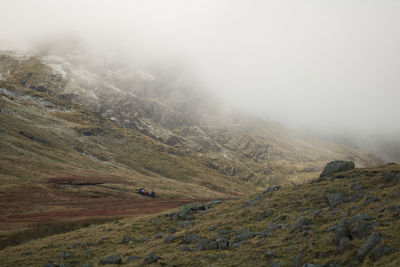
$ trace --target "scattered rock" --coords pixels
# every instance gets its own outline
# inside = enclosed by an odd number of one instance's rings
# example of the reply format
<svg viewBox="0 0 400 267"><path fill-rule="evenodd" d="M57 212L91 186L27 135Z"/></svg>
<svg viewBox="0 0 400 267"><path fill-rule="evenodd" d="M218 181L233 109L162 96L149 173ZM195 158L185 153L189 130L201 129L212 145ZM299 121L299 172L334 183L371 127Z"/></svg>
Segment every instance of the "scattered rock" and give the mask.
<svg viewBox="0 0 400 267"><path fill-rule="evenodd" d="M164 243L171 243L176 241L180 238L177 236L168 236L164 239Z"/></svg>
<svg viewBox="0 0 400 267"><path fill-rule="evenodd" d="M201 237L193 234L188 234L190 235L185 235L183 239L183 243L186 244L193 244L198 243L201 239L202 241Z"/></svg>
<svg viewBox="0 0 400 267"><path fill-rule="evenodd" d="M218 249L218 245L216 241L210 241L210 243L209 241L205 247L206 250L214 250Z"/></svg>
<svg viewBox="0 0 400 267"><path fill-rule="evenodd" d="M74 256L73 253L67 251L63 251L60 255L60 256L63 260L67 258L73 257Z"/></svg>
<svg viewBox="0 0 400 267"><path fill-rule="evenodd" d="M329 162L325 167L323 171L320 175L320 177L323 177L334 173L341 172L354 169L355 167L354 163L350 161L331 161L333 162Z"/></svg>
<svg viewBox="0 0 400 267"><path fill-rule="evenodd" d="M218 228L215 226L210 226L209 230L212 231L216 230Z"/></svg>
<svg viewBox="0 0 400 267"><path fill-rule="evenodd" d="M105 258L99 262L100 265L113 264L122 264L122 259L120 255L121 254L116 254L109 256Z"/></svg>
<svg viewBox="0 0 400 267"><path fill-rule="evenodd" d="M207 246L210 241L211 240L201 239L197 242L197 244L195 250L196 251L201 251L206 250Z"/></svg>
<svg viewBox="0 0 400 267"><path fill-rule="evenodd" d="M264 252L264 258L268 261L272 261L275 256L277 256L277 252L272 250L267 250L265 251Z"/></svg>
<svg viewBox="0 0 400 267"><path fill-rule="evenodd" d="M263 194L270 193L268 192L278 191L280 188L280 186L276 186L274 187L270 187L264 191L263 190Z"/></svg>
<svg viewBox="0 0 400 267"><path fill-rule="evenodd" d="M220 199L215 199L217 200L213 200L211 203L212 205L216 205L221 203L224 201Z"/></svg>
<svg viewBox="0 0 400 267"><path fill-rule="evenodd" d="M244 233L240 233L242 234L235 235L234 240L234 242L237 242L244 241L255 237L260 233L256 232L246 232Z"/></svg>
<svg viewBox="0 0 400 267"><path fill-rule="evenodd" d="M375 261L379 259L381 257L385 255L387 255L395 252L396 250L390 247L380 245L380 246L375 247L371 252L372 254L372 259Z"/></svg>
<svg viewBox="0 0 400 267"><path fill-rule="evenodd" d="M290 232L292 233L298 230L299 229L300 229L304 226L309 225L311 223L310 219L306 218L300 218L295 224Z"/></svg>
<svg viewBox="0 0 400 267"><path fill-rule="evenodd" d="M124 236L121 242L122 243L128 243L134 240L130 237L125 236L125 238Z"/></svg>
<svg viewBox="0 0 400 267"><path fill-rule="evenodd" d="M264 194L262 194L253 199L249 201L244 204L244 207L249 207L259 202L264 199Z"/></svg>
<svg viewBox="0 0 400 267"><path fill-rule="evenodd" d="M350 234L348 228L348 227L350 223L348 220L341 220L337 226L335 230L335 243L338 247L341 239L347 237L345 238L350 238Z"/></svg>
<svg viewBox="0 0 400 267"><path fill-rule="evenodd" d="M327 194L328 203L330 208L336 207L336 206L345 202L346 202L346 195L344 193L338 192L340 193L335 193Z"/></svg>
<svg viewBox="0 0 400 267"><path fill-rule="evenodd" d="M147 255L144 260L145 265L146 264L149 264L157 262L160 258L160 256L156 255L158 254L152 253L148 255Z"/></svg>
<svg viewBox="0 0 400 267"><path fill-rule="evenodd" d="M340 239L338 248L340 253L344 253L350 246L350 239L348 237L344 237Z"/></svg>
<svg viewBox="0 0 400 267"><path fill-rule="evenodd" d="M373 232L362 245L358 251L357 254L357 259L361 261L362 261L367 254L376 246L377 246L381 239L380 235L378 233L374 232Z"/></svg>
<svg viewBox="0 0 400 267"><path fill-rule="evenodd" d="M360 213L362 214L358 214L352 217L351 221L353 221L353 222L362 220L365 221L370 221L375 220L375 218L365 213Z"/></svg>
<svg viewBox="0 0 400 267"><path fill-rule="evenodd" d="M167 233L172 234L176 233L177 231L178 230L174 227L168 227L167 232Z"/></svg>
<svg viewBox="0 0 400 267"><path fill-rule="evenodd" d="M396 173L395 173L390 170L386 170L384 173L384 182L386 183L390 183L393 179L394 181L394 179L396 175Z"/></svg>
<svg viewBox="0 0 400 267"><path fill-rule="evenodd" d="M179 249L182 251L190 252L193 251L189 248L191 247L185 246L183 246Z"/></svg>
<svg viewBox="0 0 400 267"><path fill-rule="evenodd" d="M233 249L238 248L246 243L245 239L244 241L236 242L232 243L231 248Z"/></svg>
<svg viewBox="0 0 400 267"><path fill-rule="evenodd" d="M217 242L218 249L220 249L224 250L229 248L229 238L228 238L224 236L222 237L220 237L216 239L216 244Z"/></svg>
<svg viewBox="0 0 400 267"><path fill-rule="evenodd" d="M360 220L350 227L350 234L353 240L354 239L359 239L365 237L369 235L373 232L375 223L372 221L368 221Z"/></svg>
<svg viewBox="0 0 400 267"><path fill-rule="evenodd" d="M192 221L182 221L180 222L179 223L179 227L182 228L193 226L195 223Z"/></svg>
<svg viewBox="0 0 400 267"><path fill-rule="evenodd" d="M126 262L128 263L132 261L139 260L140 260L143 258L139 256L131 255L133 256L129 256L126 258Z"/></svg>
<svg viewBox="0 0 400 267"><path fill-rule="evenodd" d="M373 195L368 195L365 201L366 206L367 205L373 202L376 202L380 200L375 196Z"/></svg>

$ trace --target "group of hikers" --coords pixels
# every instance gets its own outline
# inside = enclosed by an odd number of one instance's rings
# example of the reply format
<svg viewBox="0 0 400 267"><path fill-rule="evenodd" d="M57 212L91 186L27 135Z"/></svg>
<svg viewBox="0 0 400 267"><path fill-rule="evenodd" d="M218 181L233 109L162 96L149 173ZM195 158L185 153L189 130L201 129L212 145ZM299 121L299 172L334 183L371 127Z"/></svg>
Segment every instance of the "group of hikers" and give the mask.
<svg viewBox="0 0 400 267"><path fill-rule="evenodd" d="M150 191L152 192L150 193L143 188L140 188L138 191L138 193L144 196L146 196L150 197L155 198L156 196L154 191Z"/></svg>

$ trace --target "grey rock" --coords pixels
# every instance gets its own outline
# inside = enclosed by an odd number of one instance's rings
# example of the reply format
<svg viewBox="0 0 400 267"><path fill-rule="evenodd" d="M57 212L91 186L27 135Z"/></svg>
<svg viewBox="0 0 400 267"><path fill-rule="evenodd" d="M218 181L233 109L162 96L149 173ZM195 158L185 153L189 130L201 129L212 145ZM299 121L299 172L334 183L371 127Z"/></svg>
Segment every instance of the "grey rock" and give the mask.
<svg viewBox="0 0 400 267"><path fill-rule="evenodd" d="M335 244L338 246L340 244L340 240L345 237L350 238L350 234L348 228L348 227L350 223L348 220L341 220L337 226L335 230Z"/></svg>
<svg viewBox="0 0 400 267"><path fill-rule="evenodd" d="M272 259L277 256L277 252L273 250L268 250L264 251L264 258L268 261L274 260Z"/></svg>
<svg viewBox="0 0 400 267"><path fill-rule="evenodd" d="M266 227L264 231L269 231L267 232L274 230L280 229L282 227L278 225L277 224L273 222L268 226Z"/></svg>
<svg viewBox="0 0 400 267"><path fill-rule="evenodd" d="M216 241L212 241L208 243L207 244L205 248L207 250L214 250L218 249L218 245Z"/></svg>
<svg viewBox="0 0 400 267"><path fill-rule="evenodd" d="M200 239L197 243L196 248L195 246L195 251L201 251L206 250L208 243L210 243L210 240L202 239Z"/></svg>
<svg viewBox="0 0 400 267"><path fill-rule="evenodd" d="M224 201L220 199L215 199L217 200L213 200L211 203L212 205L216 205L221 203Z"/></svg>
<svg viewBox="0 0 400 267"><path fill-rule="evenodd" d="M362 245L358 251L357 254L357 259L361 261L362 261L367 254L374 248L377 246L381 239L380 235L378 233L374 232L373 232Z"/></svg>
<svg viewBox="0 0 400 267"><path fill-rule="evenodd" d="M188 234L190 235L185 235L183 239L183 243L186 244L193 244L198 243L201 239L202 241L201 237L193 234Z"/></svg>
<svg viewBox="0 0 400 267"><path fill-rule="evenodd" d="M359 194L355 195L354 195L346 199L345 202L355 202L359 201L364 197L364 193Z"/></svg>
<svg viewBox="0 0 400 267"><path fill-rule="evenodd" d="M217 229L217 227L215 226L210 226L209 229L211 231L213 231Z"/></svg>
<svg viewBox="0 0 400 267"><path fill-rule="evenodd" d="M168 236L164 239L164 243L171 243L176 241L180 238L177 236Z"/></svg>
<svg viewBox="0 0 400 267"><path fill-rule="evenodd" d="M295 267L300 267L302 265L303 259L305 255L305 251L304 250L302 251L296 255L295 260L294 258L292 265L290 266Z"/></svg>
<svg viewBox="0 0 400 267"><path fill-rule="evenodd" d="M225 237L220 237L216 239L216 244L217 242L218 249L220 249L224 250L229 248L229 238Z"/></svg>
<svg viewBox="0 0 400 267"><path fill-rule="evenodd" d="M160 223L160 220L158 219L152 219L151 222L154 223Z"/></svg>
<svg viewBox="0 0 400 267"><path fill-rule="evenodd" d="M180 222L179 223L179 227L182 228L193 226L195 223L192 221L182 221Z"/></svg>
<svg viewBox="0 0 400 267"><path fill-rule="evenodd" d="M134 255L130 256L129 255L126 259L127 264L128 263L132 261L139 260L143 259L142 258L142 257Z"/></svg>
<svg viewBox="0 0 400 267"><path fill-rule="evenodd" d="M384 181L385 183L389 183L394 180L394 179L396 175L395 173L390 170L386 170L384 173Z"/></svg>
<svg viewBox="0 0 400 267"><path fill-rule="evenodd" d="M160 256L158 256L158 255L154 253L151 253L144 258L144 262L145 264L149 264L157 262L160 258Z"/></svg>
<svg viewBox="0 0 400 267"><path fill-rule="evenodd" d="M360 213L362 214L358 214L352 217L351 221L353 222L362 220L365 221L370 221L375 220L375 218L365 213Z"/></svg>
<svg viewBox="0 0 400 267"><path fill-rule="evenodd" d="M221 236L225 236L230 234L230 231L229 231L225 229L221 229L218 231L218 235Z"/></svg>
<svg viewBox="0 0 400 267"><path fill-rule="evenodd" d="M113 264L122 264L122 259L120 255L121 254L116 254L109 256L105 258L99 262L100 265Z"/></svg>
<svg viewBox="0 0 400 267"><path fill-rule="evenodd" d="M238 248L246 243L245 239L244 241L236 242L232 243L231 248L233 249Z"/></svg>
<svg viewBox="0 0 400 267"><path fill-rule="evenodd" d="M128 243L134 240L130 237L125 236L125 238L124 236L121 242L122 243Z"/></svg>
<svg viewBox="0 0 400 267"><path fill-rule="evenodd" d="M150 239L146 237L143 237L141 240L141 242L146 242L150 241Z"/></svg>
<svg viewBox="0 0 400 267"><path fill-rule="evenodd" d="M249 207L259 202L264 199L264 194L260 194L262 195L259 195L255 198L249 201L244 204L244 207Z"/></svg>
<svg viewBox="0 0 400 267"><path fill-rule="evenodd" d="M350 234L353 239L359 239L365 237L369 235L373 232L374 228L374 222L372 221L366 221L360 220L354 225L350 228Z"/></svg>
<svg viewBox="0 0 400 267"><path fill-rule="evenodd" d="M176 233L177 231L178 230L174 227L168 227L167 232L167 233L172 234Z"/></svg>
<svg viewBox="0 0 400 267"><path fill-rule="evenodd" d="M340 239L338 248L340 253L344 253L350 246L350 239L348 237L344 237Z"/></svg>
<svg viewBox="0 0 400 267"><path fill-rule="evenodd" d="M242 233L238 235L235 235L234 240L234 242L237 242L244 241L255 237L260 234L257 232L245 232L247 233Z"/></svg>
<svg viewBox="0 0 400 267"><path fill-rule="evenodd" d="M280 188L280 186L276 186L274 187L270 187L264 191L263 190L263 194L270 193L268 192L278 191Z"/></svg>
<svg viewBox="0 0 400 267"><path fill-rule="evenodd" d="M365 201L366 206L367 205L371 203L379 201L379 198L375 197L377 196L372 195L368 195Z"/></svg>
<svg viewBox="0 0 400 267"><path fill-rule="evenodd" d="M304 217L297 220L297 221L290 232L292 233L298 230L299 229L300 229L304 226L306 226L310 224L311 223L310 219ZM302 229L305 230L307 229Z"/></svg>
<svg viewBox="0 0 400 267"><path fill-rule="evenodd" d="M268 210L264 212L258 216L258 220L263 220L273 215L273 211L269 210Z"/></svg>
<svg viewBox="0 0 400 267"><path fill-rule="evenodd" d="M350 161L331 161L333 162L329 162L325 167L323 171L320 175L320 177L322 177L333 174L334 173L341 172L354 169L355 167L354 163Z"/></svg>
<svg viewBox="0 0 400 267"><path fill-rule="evenodd" d="M62 253L61 251L60 257L63 259L69 258L74 256L73 253L67 251L63 251Z"/></svg>
<svg viewBox="0 0 400 267"><path fill-rule="evenodd" d="M371 252L372 253L372 257L374 261L378 260L379 258L385 255L387 255L396 252L396 250L390 247L380 245L380 246L375 247Z"/></svg>
<svg viewBox="0 0 400 267"><path fill-rule="evenodd" d="M191 247L185 246L183 246L179 249L182 251L190 252L193 251L189 248Z"/></svg>
<svg viewBox="0 0 400 267"><path fill-rule="evenodd" d="M344 193L338 192L340 193L335 193L327 194L328 203L331 208L336 207L336 206L345 202L346 202L346 195Z"/></svg>

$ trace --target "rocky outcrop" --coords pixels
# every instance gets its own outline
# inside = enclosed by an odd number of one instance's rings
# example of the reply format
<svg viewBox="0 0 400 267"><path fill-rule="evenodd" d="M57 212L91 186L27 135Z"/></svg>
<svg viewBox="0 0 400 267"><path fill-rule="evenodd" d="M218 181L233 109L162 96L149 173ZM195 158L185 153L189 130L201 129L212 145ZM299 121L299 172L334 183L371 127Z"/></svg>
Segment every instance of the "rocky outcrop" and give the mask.
<svg viewBox="0 0 400 267"><path fill-rule="evenodd" d="M355 168L355 166L354 162L348 161L331 161L333 162L329 162L325 167L323 171L320 175L320 177L324 177L330 175L334 173L346 171L351 170Z"/></svg>

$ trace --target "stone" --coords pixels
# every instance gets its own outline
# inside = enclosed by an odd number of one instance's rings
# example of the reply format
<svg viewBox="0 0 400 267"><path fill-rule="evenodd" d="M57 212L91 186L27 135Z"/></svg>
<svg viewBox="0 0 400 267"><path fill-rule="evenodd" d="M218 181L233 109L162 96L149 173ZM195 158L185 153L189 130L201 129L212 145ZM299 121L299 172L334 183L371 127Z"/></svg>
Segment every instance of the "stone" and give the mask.
<svg viewBox="0 0 400 267"><path fill-rule="evenodd" d="M365 201L366 206L367 205L374 202L378 202L379 200L376 196L372 195L368 195Z"/></svg>
<svg viewBox="0 0 400 267"><path fill-rule="evenodd" d="M168 236L164 239L164 243L171 243L176 241L180 238L177 236Z"/></svg>
<svg viewBox="0 0 400 267"><path fill-rule="evenodd" d="M126 257L126 262L128 263L132 261L139 260L143 259L142 258L142 257L134 255Z"/></svg>
<svg viewBox="0 0 400 267"><path fill-rule="evenodd" d="M182 251L190 252L193 251L189 248L191 247L185 246L183 246L179 249Z"/></svg>
<svg viewBox="0 0 400 267"><path fill-rule="evenodd" d="M236 242L232 243L231 248L233 249L238 248L246 243L245 239L244 241Z"/></svg>
<svg viewBox="0 0 400 267"><path fill-rule="evenodd" d="M304 217L297 220L297 221L290 232L292 233L298 230L299 229L300 229L304 226L306 226L310 224L311 223L310 219ZM304 229L302 230L306 230L308 229Z"/></svg>
<svg viewBox="0 0 400 267"><path fill-rule="evenodd" d="M235 235L234 239L235 241L233 242L238 242L247 240L253 238L259 234L258 232L245 232L247 233L242 233L238 235Z"/></svg>
<svg viewBox="0 0 400 267"><path fill-rule="evenodd" d="M113 264L122 264L122 259L120 255L121 254L116 254L109 256L103 259L99 262L100 265Z"/></svg>
<svg viewBox="0 0 400 267"><path fill-rule="evenodd" d="M190 235L185 235L183 239L183 243L186 244L193 244L198 243L201 239L201 237L193 234L188 234Z"/></svg>
<svg viewBox="0 0 400 267"><path fill-rule="evenodd" d="M274 187L270 187L264 191L263 190L263 194L270 193L268 192L278 191L280 188L280 186L276 186Z"/></svg>
<svg viewBox="0 0 400 267"><path fill-rule="evenodd" d="M160 255L159 257L158 255L154 253L151 253L144 258L144 263L147 264L155 263L160 259Z"/></svg>
<svg viewBox="0 0 400 267"><path fill-rule="evenodd" d="M211 231L213 231L217 229L217 227L215 226L210 226L209 229Z"/></svg>
<svg viewBox="0 0 400 267"><path fill-rule="evenodd" d="M262 194L253 199L249 201L244 204L244 207L249 207L259 202L264 199L264 194Z"/></svg>
<svg viewBox="0 0 400 267"><path fill-rule="evenodd" d="M344 237L340 239L338 247L340 253L344 253L350 246L350 239L348 237Z"/></svg>
<svg viewBox="0 0 400 267"><path fill-rule="evenodd" d="M216 239L216 244L217 242L218 249L224 250L229 248L229 238L225 237L220 237Z"/></svg>
<svg viewBox="0 0 400 267"><path fill-rule="evenodd" d="M358 260L363 261L364 257L373 249L377 246L381 239L380 235L378 233L374 232L365 240L365 241L357 252L357 258Z"/></svg>
<svg viewBox="0 0 400 267"><path fill-rule="evenodd" d="M380 245L380 246L375 247L371 252L372 254L372 259L375 261L379 259L381 257L385 255L387 255L396 252L396 250L390 247Z"/></svg>
<svg viewBox="0 0 400 267"><path fill-rule="evenodd" d="M390 170L386 170L384 173L384 181L385 183L389 183L395 178L396 174Z"/></svg>
<svg viewBox="0 0 400 267"><path fill-rule="evenodd" d="M335 244L338 246L340 244L340 240L345 237L350 238L350 234L348 228L348 227L350 223L348 220L341 220L337 226L335 230Z"/></svg>
<svg viewBox="0 0 400 267"><path fill-rule="evenodd" d="M224 201L220 199L215 199L217 200L213 200L211 203L212 205L216 205L221 203Z"/></svg>
<svg viewBox="0 0 400 267"><path fill-rule="evenodd" d="M277 256L277 252L273 250L267 250L265 251L264 252L264 258L268 261L272 261L275 256Z"/></svg>
<svg viewBox="0 0 400 267"><path fill-rule="evenodd" d="M373 232L375 223L372 221L366 221L360 220L350 227L350 235L352 238L353 239L359 239L365 237L369 235Z"/></svg>
<svg viewBox="0 0 400 267"><path fill-rule="evenodd" d="M277 225L277 224L273 222L263 230L268 232L270 231L275 230L282 228L280 227L282 226Z"/></svg>
<svg viewBox="0 0 400 267"><path fill-rule="evenodd" d="M167 232L167 233L172 234L176 233L177 231L178 230L174 227L168 227Z"/></svg>
<svg viewBox="0 0 400 267"><path fill-rule="evenodd" d="M179 223L179 227L182 228L193 226L195 223L192 221L182 221L180 222Z"/></svg>
<svg viewBox="0 0 400 267"><path fill-rule="evenodd" d="M338 192L340 193L335 193L327 194L327 198L329 206L330 207L332 208L337 206L338 205L343 203L346 202L346 195L344 193Z"/></svg>
<svg viewBox="0 0 400 267"><path fill-rule="evenodd" d="M230 231L229 231L225 229L221 229L218 231L218 235L221 236L225 236L230 234Z"/></svg>
<svg viewBox="0 0 400 267"><path fill-rule="evenodd" d="M360 213L362 214L358 214L354 216L352 216L354 217L350 220L354 222L355 221L359 221L361 220L366 221L370 221L375 220L375 218L365 213Z"/></svg>
<svg viewBox="0 0 400 267"><path fill-rule="evenodd" d="M121 242L122 243L128 243L134 240L130 237L125 236L125 238L124 236Z"/></svg>
<svg viewBox="0 0 400 267"><path fill-rule="evenodd" d="M195 246L195 251L201 251L206 250L207 246L210 241L205 239L200 239L197 243L196 248Z"/></svg>
<svg viewBox="0 0 400 267"><path fill-rule="evenodd" d="M355 168L355 164L353 162L349 161L332 161L327 164L324 169L320 176L321 177L327 176L338 172L341 172L354 169Z"/></svg>
<svg viewBox="0 0 400 267"><path fill-rule="evenodd" d="M295 267L300 267L303 261L303 259L305 255L305 251L304 250L302 251L296 255L295 260L294 258L292 265L290 266Z"/></svg>
<svg viewBox="0 0 400 267"><path fill-rule="evenodd" d="M64 259L69 258L74 256L73 253L67 251L63 251L60 255L61 258Z"/></svg>
<svg viewBox="0 0 400 267"><path fill-rule="evenodd" d="M218 249L218 245L216 241L212 241L208 243L207 244L205 248L207 250L214 250Z"/></svg>

